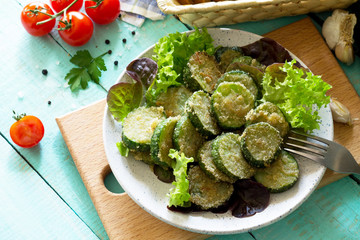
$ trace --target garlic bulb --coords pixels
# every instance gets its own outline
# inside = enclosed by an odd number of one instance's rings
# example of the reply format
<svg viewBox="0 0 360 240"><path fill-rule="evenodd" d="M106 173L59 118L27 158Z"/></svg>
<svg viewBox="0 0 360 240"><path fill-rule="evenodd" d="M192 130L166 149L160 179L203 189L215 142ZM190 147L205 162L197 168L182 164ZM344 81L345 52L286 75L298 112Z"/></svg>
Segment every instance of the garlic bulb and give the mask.
<svg viewBox="0 0 360 240"><path fill-rule="evenodd" d="M331 98L330 107L332 114L333 120L336 122L344 123L349 125L350 127L352 124L352 120L350 112L347 107L335 99Z"/></svg>
<svg viewBox="0 0 360 240"><path fill-rule="evenodd" d="M325 38L326 42L331 50L335 50L335 54L338 59L343 62L349 65L354 62L354 53L352 45L354 41L353 36L354 31L354 27L357 21L355 14L350 14L344 10L337 9L333 12L331 16L326 19L323 25L322 34Z"/></svg>

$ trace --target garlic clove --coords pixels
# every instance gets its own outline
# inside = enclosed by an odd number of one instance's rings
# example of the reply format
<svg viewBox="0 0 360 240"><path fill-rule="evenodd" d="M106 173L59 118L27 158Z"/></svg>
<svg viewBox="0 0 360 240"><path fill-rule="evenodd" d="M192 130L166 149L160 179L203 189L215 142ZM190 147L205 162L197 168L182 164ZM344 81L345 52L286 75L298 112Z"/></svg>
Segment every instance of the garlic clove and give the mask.
<svg viewBox="0 0 360 240"><path fill-rule="evenodd" d="M343 41L339 41L335 48L335 54L338 59L342 62L348 64L346 65L351 65L354 61L355 55L354 57L354 52L353 47L351 42Z"/></svg>
<svg viewBox="0 0 360 240"><path fill-rule="evenodd" d="M341 21L343 14L342 10L341 10L336 9L332 14L332 15L325 20L322 27L322 34L324 37L330 49L334 49L340 37L340 27Z"/></svg>
<svg viewBox="0 0 360 240"><path fill-rule="evenodd" d="M350 127L352 124L352 120L350 112L346 106L335 99L331 98L330 105L329 103L332 114L333 120L336 122L348 124Z"/></svg>

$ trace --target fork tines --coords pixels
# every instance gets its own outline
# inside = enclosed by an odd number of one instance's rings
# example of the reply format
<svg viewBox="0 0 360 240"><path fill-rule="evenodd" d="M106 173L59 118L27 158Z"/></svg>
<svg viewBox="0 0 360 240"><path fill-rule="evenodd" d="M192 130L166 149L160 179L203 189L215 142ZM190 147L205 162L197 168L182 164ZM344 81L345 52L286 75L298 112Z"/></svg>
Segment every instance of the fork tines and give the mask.
<svg viewBox="0 0 360 240"><path fill-rule="evenodd" d="M319 137L300 132L295 131L291 130L287 137L284 141L283 148L287 151L296 154L314 161L321 164L326 167L337 172L344 173L355 173L360 174L360 166L352 155L348 149L338 143Z"/></svg>
<svg viewBox="0 0 360 240"><path fill-rule="evenodd" d="M317 161L323 160L326 153L328 149L329 144L321 138L303 133L291 130L288 135L283 144L285 150L290 152L312 160Z"/></svg>

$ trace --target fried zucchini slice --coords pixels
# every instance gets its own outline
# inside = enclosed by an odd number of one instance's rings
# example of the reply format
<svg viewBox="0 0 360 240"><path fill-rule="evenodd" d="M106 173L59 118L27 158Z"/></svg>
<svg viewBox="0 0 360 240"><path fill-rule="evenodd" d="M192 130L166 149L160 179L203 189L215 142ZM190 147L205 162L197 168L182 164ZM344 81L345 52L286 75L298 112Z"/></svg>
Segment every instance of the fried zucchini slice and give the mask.
<svg viewBox="0 0 360 240"><path fill-rule="evenodd" d="M254 108L255 104L255 98L253 94L241 83L237 82L223 82L219 84L216 90L211 97L211 105L212 109L220 127L224 129L233 130L241 128L246 122L245 117L250 110Z"/></svg>
<svg viewBox="0 0 360 240"><path fill-rule="evenodd" d="M199 132L206 136L212 136L217 135L221 132L213 115L211 111L211 100L209 95L203 91L195 91L192 95L186 102L185 106L185 110L191 122Z"/></svg>
<svg viewBox="0 0 360 240"><path fill-rule="evenodd" d="M219 68L222 73L224 73L230 63L232 63L234 59L238 57L243 56L243 52L241 48L239 47L221 47L216 50L215 54L214 54L216 59L219 64Z"/></svg>
<svg viewBox="0 0 360 240"><path fill-rule="evenodd" d="M152 158L151 157L150 151L146 152L133 151L133 150L129 152L131 156L133 156L135 160L142 161L147 164L152 165L154 165L155 164Z"/></svg>
<svg viewBox="0 0 360 240"><path fill-rule="evenodd" d="M234 62L230 64L226 70L226 72L227 72L235 70L239 70L243 71L247 73L253 78L256 83L258 88L261 89L262 89L262 84L264 73L264 72L259 69L259 68L241 63L239 62ZM260 91L259 94L260 96Z"/></svg>
<svg viewBox="0 0 360 240"><path fill-rule="evenodd" d="M226 203L230 198L234 190L232 183L222 182L218 182L206 175L199 166L194 166L189 169L188 175L189 185L190 201L200 207L201 209L206 210L218 207Z"/></svg>
<svg viewBox="0 0 360 240"><path fill-rule="evenodd" d="M265 167L269 167L274 160L277 156L280 151L280 147L282 140L279 131L268 123L264 122L260 122L258 123L252 124L246 127L242 135L241 144L241 149L244 156L248 163L253 166L261 168Z"/></svg>
<svg viewBox="0 0 360 240"><path fill-rule="evenodd" d="M159 165L165 168L172 167L173 159L168 156L170 148L174 148L172 138L174 129L176 124L180 117L179 116L175 117L170 117L164 120L157 125L151 138L151 143L150 147L151 157L155 164Z"/></svg>
<svg viewBox="0 0 360 240"><path fill-rule="evenodd" d="M250 110L248 114L247 114L245 118L246 118L247 125L259 122L267 122L278 130L279 130L281 136L284 137L288 132L290 127L279 107L273 103L269 102L266 102L262 103L254 109Z"/></svg>
<svg viewBox="0 0 360 240"><path fill-rule="evenodd" d="M265 71L266 66L262 64L255 59L249 56L241 56L236 58L231 62L234 63L238 63L247 65L255 67L262 71Z"/></svg>
<svg viewBox="0 0 360 240"><path fill-rule="evenodd" d="M122 126L122 140L125 146L136 151L140 151L145 152L150 151L150 146L151 138L155 129L159 122L165 119L165 116L163 107L139 107L130 112L123 121Z"/></svg>
<svg viewBox="0 0 360 240"><path fill-rule="evenodd" d="M217 80L221 77L221 73L219 69L218 70L218 65L214 57L209 55L205 52L198 51L193 54L188 61L187 65L184 69L184 74L183 74L185 85L191 90L195 91L202 90L208 93L212 93L214 91Z"/></svg>
<svg viewBox="0 0 360 240"><path fill-rule="evenodd" d="M220 83L225 82L238 82L242 83L254 96L256 100L257 99L259 95L259 93L257 85L252 77L247 73L243 71L237 70L233 70L235 71L230 71L223 74L221 78L220 77L217 83L217 87Z"/></svg>
<svg viewBox="0 0 360 240"><path fill-rule="evenodd" d="M216 167L227 175L232 178L247 179L253 176L255 172L255 170L245 159L241 151L240 145L241 143L241 136L235 133L229 132L230 133L225 133L221 135L217 136L212 144L212 154Z"/></svg>
<svg viewBox="0 0 360 240"><path fill-rule="evenodd" d="M199 165L204 172L209 176L217 181L221 181L228 182L232 183L236 181L236 178L230 177L218 169L215 164L214 161L211 151L212 151L212 144L214 140L212 140L204 143L202 147L199 149L198 153L198 157Z"/></svg>
<svg viewBox="0 0 360 240"><path fill-rule="evenodd" d="M181 115L185 114L184 113L184 109L185 103L187 100L192 94L190 90L183 86L178 86L180 87L169 87L166 92L161 93L157 99L155 103L156 106L163 106L167 117Z"/></svg>
<svg viewBox="0 0 360 240"><path fill-rule="evenodd" d="M279 154L274 162L269 167L260 169L257 170L254 176L255 180L263 185L268 188L270 192L275 193L282 192L287 190L291 188L297 181L299 177L299 167L297 162L295 158L288 152L282 150L280 154Z"/></svg>
<svg viewBox="0 0 360 240"><path fill-rule="evenodd" d="M188 116L182 116L180 120L177 123L174 130L173 137L173 142L175 147L179 152L184 153L186 157L193 157L195 161L196 159L197 161L197 155L198 149L202 146L205 139L204 138L196 129L191 122Z"/></svg>

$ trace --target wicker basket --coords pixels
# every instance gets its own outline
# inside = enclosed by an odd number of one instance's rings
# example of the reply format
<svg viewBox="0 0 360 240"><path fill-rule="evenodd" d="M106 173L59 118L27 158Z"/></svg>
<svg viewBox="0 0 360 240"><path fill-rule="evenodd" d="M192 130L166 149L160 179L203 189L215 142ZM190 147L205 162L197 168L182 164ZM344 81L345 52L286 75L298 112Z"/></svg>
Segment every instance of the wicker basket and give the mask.
<svg viewBox="0 0 360 240"><path fill-rule="evenodd" d="M290 16L304 14L311 12L318 12L347 7L358 0L239 0L229 1L211 2L189 5L182 5L176 0L157 0L158 5L163 13L177 15L183 23L193 26L202 27L206 27L233 24L243 22L277 18L284 16Z"/></svg>

